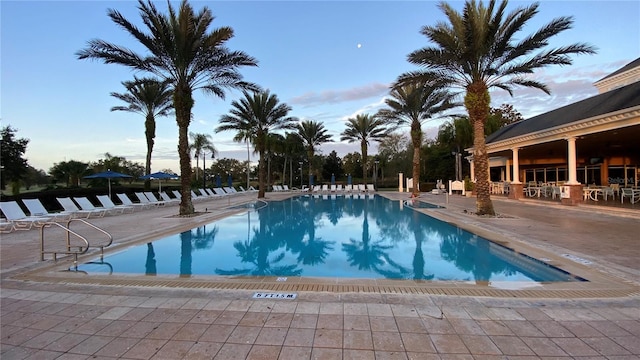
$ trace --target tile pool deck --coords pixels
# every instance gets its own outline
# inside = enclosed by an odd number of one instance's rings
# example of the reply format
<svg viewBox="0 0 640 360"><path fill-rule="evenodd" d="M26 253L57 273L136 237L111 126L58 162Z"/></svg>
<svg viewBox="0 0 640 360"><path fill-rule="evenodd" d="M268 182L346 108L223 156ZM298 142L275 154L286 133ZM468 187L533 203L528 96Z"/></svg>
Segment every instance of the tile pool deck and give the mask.
<svg viewBox="0 0 640 360"><path fill-rule="evenodd" d="M117 277L112 280L56 271L69 260L39 262L39 231L33 230L0 235L0 338L0 359L14 359L372 359L638 359L640 355L640 210L607 209L591 206L570 207L527 200L493 199L499 218L480 218L474 215L475 198L439 195L422 195L421 200L446 206L442 209L419 209L427 214L455 224L537 258L546 258L559 267L592 280L588 283L544 284L536 288L506 289L496 285L400 281L354 282L334 280L290 279L284 283L269 278L237 281L203 277L188 279L164 277ZM255 199L255 195L242 195L231 198L195 203L197 211L207 213L191 218L176 218L177 207L158 208L90 220L114 235L116 245L141 241L186 229L228 213L228 206ZM296 300L251 299L256 291L297 293ZM407 194L382 192L391 199L407 199ZM275 199L289 195L268 193L268 198Z"/></svg>

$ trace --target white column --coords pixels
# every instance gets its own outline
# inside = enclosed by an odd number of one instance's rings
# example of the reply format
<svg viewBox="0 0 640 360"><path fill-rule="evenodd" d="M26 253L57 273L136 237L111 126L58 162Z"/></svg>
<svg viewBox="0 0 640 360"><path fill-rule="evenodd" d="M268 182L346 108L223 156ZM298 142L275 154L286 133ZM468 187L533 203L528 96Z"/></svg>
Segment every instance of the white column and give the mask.
<svg viewBox="0 0 640 360"><path fill-rule="evenodd" d="M511 182L511 161L512 160L508 159L506 161L506 177L505 181L507 182Z"/></svg>
<svg viewBox="0 0 640 360"><path fill-rule="evenodd" d="M473 160L469 160L470 164L470 176L471 182L475 183L475 179L476 179L475 175L475 171L474 162Z"/></svg>
<svg viewBox="0 0 640 360"><path fill-rule="evenodd" d="M399 173L399 190L398 190L401 194L403 191L403 173Z"/></svg>
<svg viewBox="0 0 640 360"><path fill-rule="evenodd" d="M513 162L513 179L512 183L515 184L521 184L520 180L519 179L519 163L518 152L519 148L513 148L512 150L513 156L512 154Z"/></svg>
<svg viewBox="0 0 640 360"><path fill-rule="evenodd" d="M572 137L567 139L568 145L568 180L567 185L576 185L581 184L577 180L577 166L576 143L576 137Z"/></svg>

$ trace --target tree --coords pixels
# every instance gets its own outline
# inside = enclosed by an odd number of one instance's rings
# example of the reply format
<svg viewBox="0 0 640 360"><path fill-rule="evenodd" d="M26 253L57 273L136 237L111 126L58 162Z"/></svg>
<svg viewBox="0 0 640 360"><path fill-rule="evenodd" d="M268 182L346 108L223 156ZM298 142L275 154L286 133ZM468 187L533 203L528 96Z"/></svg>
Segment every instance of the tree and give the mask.
<svg viewBox="0 0 640 360"><path fill-rule="evenodd" d="M321 144L328 142L332 142L331 136L327 133L328 131L321 122L306 120L297 125L297 135L301 138L304 145L309 163L309 169L310 187L311 185L311 177L314 173L314 169L313 162L316 150Z"/></svg>
<svg viewBox="0 0 640 360"><path fill-rule="evenodd" d="M182 1L177 12L172 5L168 2L168 16L159 12L152 1L138 0L138 10L149 33L144 32L128 20L117 10L109 9L108 16L114 23L137 39L150 53L147 57L132 50L97 39L89 40L87 48L76 53L79 59L98 59L107 64L119 64L141 71L153 74L163 81L170 81L173 92L173 102L178 130L178 152L180 160L181 192L180 215L189 215L194 213L190 190L191 174L191 160L188 141L188 130L191 120L194 103L193 94L194 90L201 89L220 98L224 98L226 89L258 90L257 86L244 81L238 70L243 66L257 66L257 61L243 52L229 50L224 44L235 35L231 27L222 27L207 31L215 18L206 6L198 14L186 0Z"/></svg>
<svg viewBox="0 0 640 360"><path fill-rule="evenodd" d="M253 141L255 148L259 154L259 187L258 198L264 198L266 185L265 180L266 171L265 166L265 158L267 146L267 140L269 133L277 130L294 128L297 118L287 116L292 107L280 102L275 94L270 94L269 90L251 93L243 92L244 98L238 101L233 101L231 104L232 108L230 114L222 116L219 121L220 125L216 128L215 132L228 131L237 131L236 137L240 135L245 136Z"/></svg>
<svg viewBox="0 0 640 360"><path fill-rule="evenodd" d="M487 6L481 1L467 0L461 14L444 1L439 5L449 22L440 22L433 26L424 26L421 31L433 45L419 49L408 55L408 61L422 69L403 74L398 78L397 83L421 81L444 83L445 86L461 89L465 92L464 103L474 130L473 156L476 170L477 215L495 215L490 195L488 159L484 134L484 130L490 111L490 88L504 89L512 96L514 87L521 86L539 89L549 94L548 87L531 76L536 70L552 65L572 65L571 54L595 54L595 49L589 45L578 43L546 50L549 39L572 27L573 21L572 17L561 17L554 19L531 35L525 36L518 34L538 12L539 3L517 8L506 15L507 0L497 4L495 0L490 0Z"/></svg>
<svg viewBox="0 0 640 360"><path fill-rule="evenodd" d="M347 141L350 143L359 141L360 143L362 157L363 179L365 184L367 181L367 165L368 155L367 153L370 140L380 141L388 134L387 125L384 119L379 117L368 115L370 114L359 114L354 118L347 119L346 129L341 134L341 141Z"/></svg>
<svg viewBox="0 0 640 360"><path fill-rule="evenodd" d="M7 183L19 182L27 172L28 166L27 160L23 157L30 139L20 138L21 139L16 138L16 132L18 131L10 126L5 126L0 131L1 138L0 149L0 161L2 165L0 168L0 186L4 191Z"/></svg>
<svg viewBox="0 0 640 360"><path fill-rule="evenodd" d="M213 144L211 135L207 134L194 133L190 132L189 136L191 139L190 150L194 150L194 156L196 160L196 181L198 178L199 158L202 154L203 158L203 176L205 182L206 180L206 170L205 165L206 163L204 159L209 151L212 155L212 158L217 155L217 150Z"/></svg>
<svg viewBox="0 0 640 360"><path fill-rule="evenodd" d="M323 165L322 174L324 178L330 178L333 174L336 179L342 178L344 172L342 164L342 159L338 155L335 150L330 152L328 156L325 159Z"/></svg>
<svg viewBox="0 0 640 360"><path fill-rule="evenodd" d="M452 99L456 96L437 84L422 82L415 82L395 86L390 93L391 98L385 100L386 105L390 108L381 110L377 113L382 117L391 121L395 121L398 126L403 125L410 125L410 135L413 148L413 154L412 173L413 181L412 196L417 197L420 192L420 151L422 146L423 140L422 124L440 113L456 106Z"/></svg>
<svg viewBox="0 0 640 360"><path fill-rule="evenodd" d="M89 164L74 160L70 160L59 163L56 163L50 168L49 173L56 181L60 181L65 183L68 188L71 185L75 186L79 186L79 182L82 177L88 174Z"/></svg>
<svg viewBox="0 0 640 360"><path fill-rule="evenodd" d="M147 145L147 150L145 166L145 174L151 174L151 159L156 133L156 127L155 116L168 116L173 106L172 101L173 94L168 81L161 81L151 78L140 78L134 77L134 81L126 81L122 82L127 91L126 93L118 93L112 92L110 95L128 104L127 106L113 106L110 111L123 111L141 114L145 117L145 134ZM150 190L150 179L145 182L145 189Z"/></svg>

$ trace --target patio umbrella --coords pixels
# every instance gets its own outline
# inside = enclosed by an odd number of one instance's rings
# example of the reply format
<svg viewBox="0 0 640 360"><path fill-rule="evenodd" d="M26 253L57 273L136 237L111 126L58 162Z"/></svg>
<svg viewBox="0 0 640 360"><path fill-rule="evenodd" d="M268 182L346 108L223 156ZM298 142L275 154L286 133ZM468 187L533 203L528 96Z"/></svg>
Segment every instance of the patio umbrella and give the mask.
<svg viewBox="0 0 640 360"><path fill-rule="evenodd" d="M108 186L109 196L111 199L111 182L110 182L112 178L132 178L132 176L125 174L117 172L112 171L109 169L110 170L83 177L86 179L94 179L103 178L108 179Z"/></svg>
<svg viewBox="0 0 640 360"><path fill-rule="evenodd" d="M147 179L152 180L159 180L159 192L161 192L161 180L172 179L176 179L180 177L178 175L164 172L157 172L155 173L154 173L142 176L140 179L147 180Z"/></svg>
<svg viewBox="0 0 640 360"><path fill-rule="evenodd" d="M230 173L228 176L228 187L233 187L232 180L232 176Z"/></svg>
<svg viewBox="0 0 640 360"><path fill-rule="evenodd" d="M352 177L349 173L347 180L347 184L350 185L352 184Z"/></svg>
<svg viewBox="0 0 640 360"><path fill-rule="evenodd" d="M218 173L218 175L216 175L216 186L217 188L221 188L222 180L221 181L221 177Z"/></svg>
<svg viewBox="0 0 640 360"><path fill-rule="evenodd" d="M333 173L331 176L331 185L335 185L335 176Z"/></svg>

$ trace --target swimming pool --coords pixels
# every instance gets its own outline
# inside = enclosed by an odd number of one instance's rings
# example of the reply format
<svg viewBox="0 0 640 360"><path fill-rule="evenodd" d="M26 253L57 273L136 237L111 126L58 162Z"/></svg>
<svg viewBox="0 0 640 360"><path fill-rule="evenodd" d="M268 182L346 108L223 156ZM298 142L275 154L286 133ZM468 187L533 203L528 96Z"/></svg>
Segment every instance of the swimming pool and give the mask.
<svg viewBox="0 0 640 360"><path fill-rule="evenodd" d="M307 195L248 207L241 214L228 217L194 229L106 255L103 262L109 265L85 263L78 266L78 270L90 273L103 273L111 270L115 274L177 275L262 276L286 277L295 276L333 278L406 279L448 281L490 282L512 281L517 282L546 282L579 280L567 273L542 262L514 252L502 246L407 207L400 201L393 201L377 195L351 196L311 196Z"/></svg>

